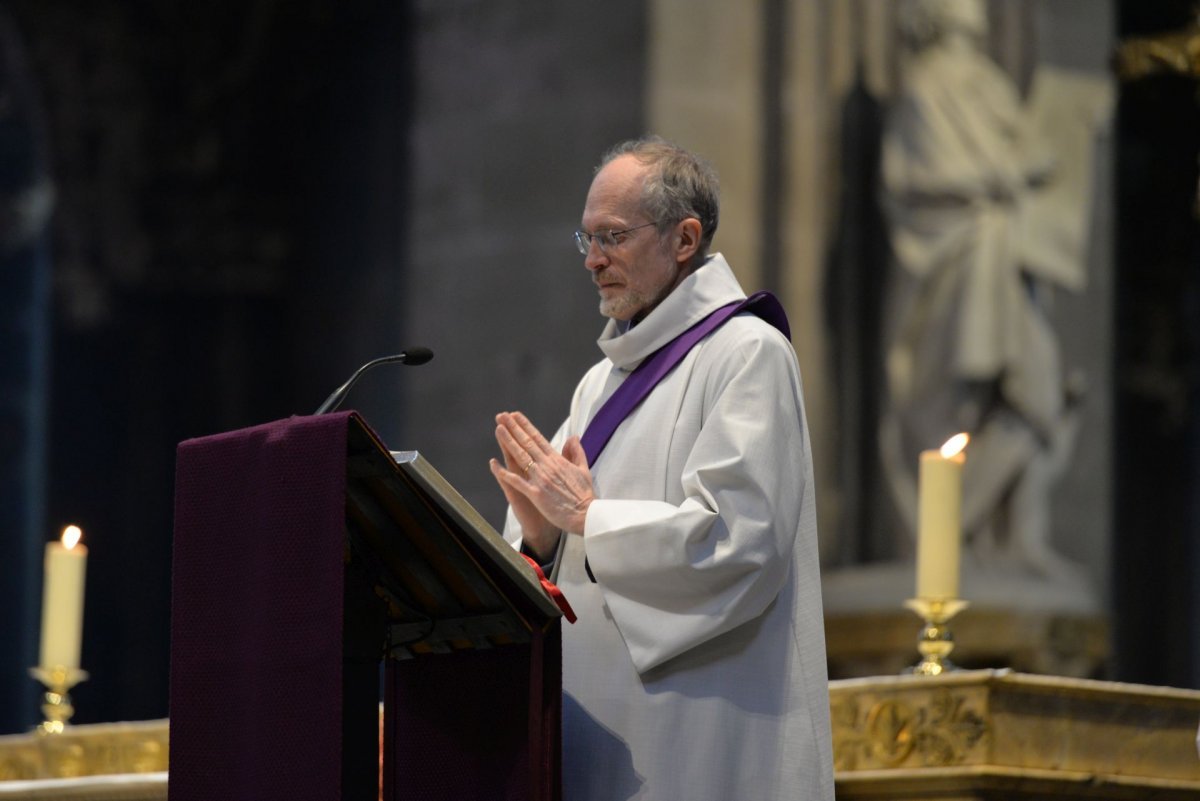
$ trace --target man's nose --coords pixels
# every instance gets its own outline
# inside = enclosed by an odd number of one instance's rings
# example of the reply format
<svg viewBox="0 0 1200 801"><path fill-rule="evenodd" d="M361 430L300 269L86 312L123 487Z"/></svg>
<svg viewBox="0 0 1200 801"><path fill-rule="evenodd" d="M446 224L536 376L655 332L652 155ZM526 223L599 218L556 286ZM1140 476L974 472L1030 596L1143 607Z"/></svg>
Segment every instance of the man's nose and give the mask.
<svg viewBox="0 0 1200 801"><path fill-rule="evenodd" d="M600 246L598 241L594 237L589 244L588 252L585 257L585 267L590 271L595 271L608 264L608 258Z"/></svg>

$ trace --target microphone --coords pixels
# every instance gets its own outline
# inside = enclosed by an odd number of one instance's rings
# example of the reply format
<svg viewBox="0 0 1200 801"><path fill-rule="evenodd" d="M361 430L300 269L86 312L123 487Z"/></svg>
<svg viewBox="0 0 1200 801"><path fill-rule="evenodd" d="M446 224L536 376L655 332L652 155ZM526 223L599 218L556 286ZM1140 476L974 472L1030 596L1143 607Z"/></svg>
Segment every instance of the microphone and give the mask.
<svg viewBox="0 0 1200 801"><path fill-rule="evenodd" d="M424 364L433 358L433 353L429 348L417 346L406 350L398 354L377 358L363 365L342 385L327 398L313 414L318 415L335 411L345 398L351 388L356 382L362 373L373 367L381 364L397 362L413 366Z"/></svg>

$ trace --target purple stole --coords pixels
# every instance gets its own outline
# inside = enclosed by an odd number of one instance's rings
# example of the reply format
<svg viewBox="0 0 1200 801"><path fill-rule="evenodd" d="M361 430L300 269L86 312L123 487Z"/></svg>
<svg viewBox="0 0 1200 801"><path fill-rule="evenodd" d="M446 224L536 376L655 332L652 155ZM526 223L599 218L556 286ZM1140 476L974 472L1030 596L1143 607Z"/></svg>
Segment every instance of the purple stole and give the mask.
<svg viewBox="0 0 1200 801"><path fill-rule="evenodd" d="M587 455L589 467L593 465L619 425L698 342L740 311L750 311L779 330L790 340L790 329L784 310L776 297L765 291L760 291L741 301L735 301L721 307L646 358L615 391L594 416L580 440Z"/></svg>

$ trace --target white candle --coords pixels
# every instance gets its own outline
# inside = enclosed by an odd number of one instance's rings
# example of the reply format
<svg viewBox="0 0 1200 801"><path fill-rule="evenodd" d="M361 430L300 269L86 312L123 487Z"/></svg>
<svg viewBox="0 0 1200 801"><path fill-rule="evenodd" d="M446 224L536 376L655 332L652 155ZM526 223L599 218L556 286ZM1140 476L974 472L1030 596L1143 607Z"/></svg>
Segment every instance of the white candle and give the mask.
<svg viewBox="0 0 1200 801"><path fill-rule="evenodd" d="M966 433L951 438L940 450L930 450L920 453L919 477L917 564L916 595L923 599L950 599L958 597L961 541L962 472L965 461L964 449L968 440Z"/></svg>
<svg viewBox="0 0 1200 801"><path fill-rule="evenodd" d="M78 670L80 657L87 548L79 542L83 532L74 525L64 528L61 542L48 542L45 548L40 667L48 669L59 667Z"/></svg>

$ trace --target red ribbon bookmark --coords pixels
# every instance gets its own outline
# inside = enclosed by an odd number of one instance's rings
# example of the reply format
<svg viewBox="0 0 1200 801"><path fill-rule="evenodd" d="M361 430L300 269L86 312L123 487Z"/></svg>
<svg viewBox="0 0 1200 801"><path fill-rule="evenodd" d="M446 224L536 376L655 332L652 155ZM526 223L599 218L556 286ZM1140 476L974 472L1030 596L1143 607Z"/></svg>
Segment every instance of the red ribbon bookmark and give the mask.
<svg viewBox="0 0 1200 801"><path fill-rule="evenodd" d="M520 554L533 568L542 586L558 606L569 623L575 623L577 618L565 596L562 592L554 583L547 579L538 563L525 554Z"/></svg>

